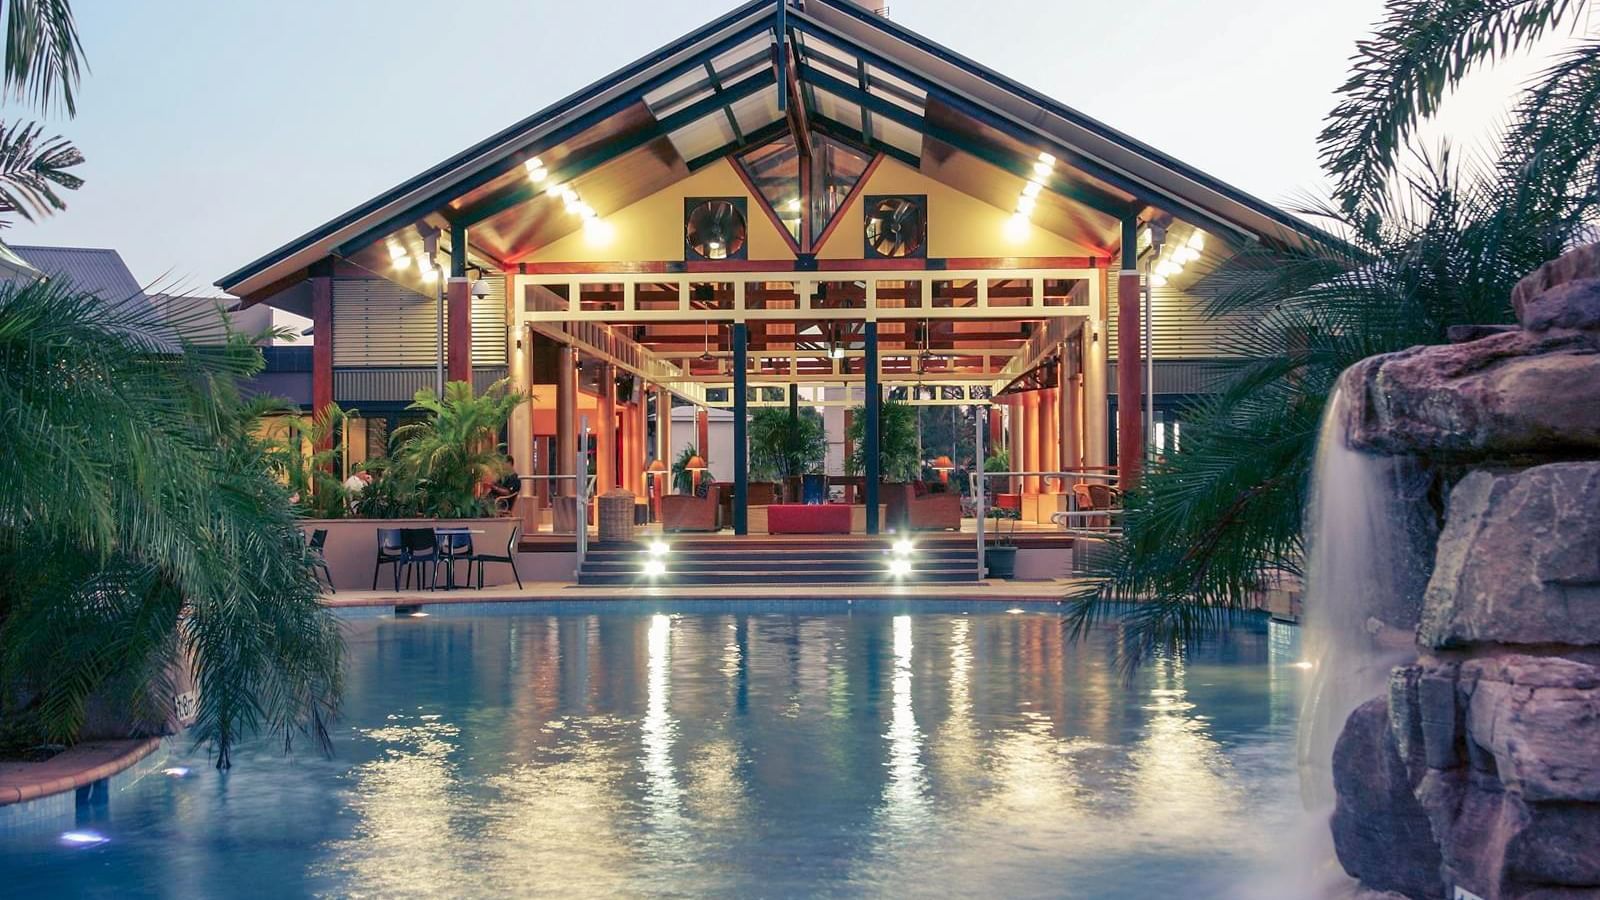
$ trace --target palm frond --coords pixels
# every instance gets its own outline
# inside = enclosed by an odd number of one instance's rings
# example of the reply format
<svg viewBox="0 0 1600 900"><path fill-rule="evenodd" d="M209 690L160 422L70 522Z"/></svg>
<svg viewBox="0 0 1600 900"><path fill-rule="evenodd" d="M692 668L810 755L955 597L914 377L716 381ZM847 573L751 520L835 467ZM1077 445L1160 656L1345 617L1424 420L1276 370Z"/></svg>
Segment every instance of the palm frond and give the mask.
<svg viewBox="0 0 1600 900"><path fill-rule="evenodd" d="M36 215L46 216L65 209L65 204L57 190L76 190L84 184L82 179L66 170L85 161L82 154L66 140L58 136L44 138L41 125L23 122L0 127L0 214L16 214L31 222Z"/></svg>
<svg viewBox="0 0 1600 900"><path fill-rule="evenodd" d="M1579 21L1590 4L1586 0L1388 0L1384 19L1370 38L1358 42L1349 77L1338 90L1341 97L1319 138L1323 166L1336 180L1338 194L1347 213L1356 210L1364 200L1382 193L1417 122L1436 112L1446 93L1478 66L1498 60L1536 40L1565 23Z"/></svg>
<svg viewBox="0 0 1600 900"><path fill-rule="evenodd" d="M84 54L69 0L8 0L5 53L2 81L5 89L15 97L33 103L41 113L48 114L52 103L61 103L70 117L76 113L76 96Z"/></svg>

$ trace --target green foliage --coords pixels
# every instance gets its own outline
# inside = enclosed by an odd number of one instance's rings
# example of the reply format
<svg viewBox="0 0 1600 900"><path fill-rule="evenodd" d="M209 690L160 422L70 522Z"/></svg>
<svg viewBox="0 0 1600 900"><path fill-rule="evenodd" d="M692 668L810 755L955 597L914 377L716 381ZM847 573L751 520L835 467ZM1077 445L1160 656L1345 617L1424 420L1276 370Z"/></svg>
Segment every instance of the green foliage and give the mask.
<svg viewBox="0 0 1600 900"><path fill-rule="evenodd" d="M879 459L880 473L884 480L894 482L906 482L916 479L920 471L916 426L916 408L898 401L885 400L880 407ZM864 407L855 407L846 433L851 443L851 451L846 460L847 475L861 475L865 468L865 422Z"/></svg>
<svg viewBox="0 0 1600 900"><path fill-rule="evenodd" d="M418 391L409 409L427 413L426 419L397 428L394 435L393 474L409 480L423 509L440 518L490 516L494 508L482 494L482 485L504 474L510 466L497 437L523 397L508 390L508 380L503 379L476 396L469 382L449 382L441 399L431 388Z"/></svg>
<svg viewBox="0 0 1600 900"><path fill-rule="evenodd" d="M697 449L693 444L685 444L671 465L671 474L673 489L680 494L687 495L693 493L693 473L688 470L687 466L690 460L699 453ZM702 477L707 478L712 477L708 468ZM710 466L711 460L703 460L706 466Z"/></svg>
<svg viewBox="0 0 1600 900"><path fill-rule="evenodd" d="M1388 191L1398 161L1419 121L1437 112L1444 97L1470 72L1508 56L1567 24L1584 24L1591 5L1585 0L1387 0L1385 16L1373 36L1358 43L1348 79L1337 92L1342 96L1319 138L1324 166L1336 178L1341 209L1349 215ZM1537 82L1529 97L1568 90L1586 81L1592 83L1597 62L1595 44L1588 43L1573 52L1566 65L1553 68ZM1549 118L1554 109L1534 111L1520 110L1517 121L1560 132L1571 124Z"/></svg>
<svg viewBox="0 0 1600 900"><path fill-rule="evenodd" d="M983 470L986 472L1005 472L1010 471L1010 460L1008 451L1003 449L993 453L984 461Z"/></svg>
<svg viewBox="0 0 1600 900"><path fill-rule="evenodd" d="M1105 617L1122 617L1130 665L1156 651L1173 650L1225 627L1251 605L1253 591L1266 574L1299 571L1303 553L1302 526L1318 429L1331 388L1342 370L1367 356L1443 341L1451 324L1510 322L1509 292L1520 277L1583 236L1595 212L1594 170L1552 154L1466 173L1446 155L1422 161L1428 175L1412 178L1407 204L1378 200L1347 217L1327 206L1317 212L1348 234L1348 244L1327 243L1303 251L1245 250L1211 276L1222 288L1209 304L1209 315L1247 315L1256 327L1234 329L1230 351L1252 361L1237 367L1223 391L1185 410L1182 449L1150 462L1138 490L1126 493L1125 536L1111 544L1088 584L1072 596L1074 626L1080 631ZM1141 600L1124 615L1114 605ZM1561 185L1557 196L1533 185Z"/></svg>
<svg viewBox="0 0 1600 900"><path fill-rule="evenodd" d="M347 512L349 496L337 474L343 433L349 419L358 413L345 411L331 402L311 416L287 415L278 419L282 429L278 440L268 446L268 466L283 479L289 490L291 499L302 514L312 518L330 519L343 517Z"/></svg>
<svg viewBox="0 0 1600 900"><path fill-rule="evenodd" d="M6 7L6 40L3 60L0 64L0 85L9 96L30 102L38 111L48 114L53 103L61 104L69 116L73 116L83 54L69 0L8 0ZM12 213L30 221L66 208L56 189L75 190L84 183L78 176L65 170L83 163L82 153L60 136L44 138L42 125L13 121L8 128L0 122L0 216ZM0 227L8 223L0 217Z"/></svg>
<svg viewBox="0 0 1600 900"><path fill-rule="evenodd" d="M826 456L827 444L822 418L813 408L803 407L798 410L798 416L792 419L787 409L778 407L761 407L751 417L748 429L749 452L749 478L754 481L774 481L820 471Z"/></svg>
<svg viewBox="0 0 1600 900"><path fill-rule="evenodd" d="M228 765L235 741L261 731L286 741L303 732L322 742L339 694L342 644L337 622L320 604L286 488L271 475L271 449L257 437L260 416L274 404L241 402L236 383L264 365L259 350L238 336L223 348L174 347L170 328L142 302L103 300L54 281L0 288L0 464L0 718L9 743L76 740L92 704L131 715L157 729L174 702L171 674L187 660L198 683L199 710L191 736L215 748L219 767Z"/></svg>

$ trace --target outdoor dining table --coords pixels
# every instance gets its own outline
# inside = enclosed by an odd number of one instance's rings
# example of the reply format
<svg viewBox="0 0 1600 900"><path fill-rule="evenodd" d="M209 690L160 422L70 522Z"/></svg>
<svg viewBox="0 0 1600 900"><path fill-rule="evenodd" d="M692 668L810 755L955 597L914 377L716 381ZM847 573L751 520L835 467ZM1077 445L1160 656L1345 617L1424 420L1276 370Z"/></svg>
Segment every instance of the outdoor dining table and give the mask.
<svg viewBox="0 0 1600 900"><path fill-rule="evenodd" d="M454 562L458 560L454 553L454 546L452 542L447 540L440 545L439 538L447 538L459 535L481 535L487 533L482 529L475 529L464 526L445 526L433 528L440 559L446 563L446 590L454 590L456 586L454 576ZM471 574L469 565L469 579Z"/></svg>

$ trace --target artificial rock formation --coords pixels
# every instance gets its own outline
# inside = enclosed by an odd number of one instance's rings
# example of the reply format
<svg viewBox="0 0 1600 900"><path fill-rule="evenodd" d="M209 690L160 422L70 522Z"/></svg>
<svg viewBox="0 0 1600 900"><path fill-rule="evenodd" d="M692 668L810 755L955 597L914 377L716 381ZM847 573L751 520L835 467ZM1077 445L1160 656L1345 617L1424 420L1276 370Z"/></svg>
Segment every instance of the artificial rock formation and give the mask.
<svg viewBox="0 0 1600 900"><path fill-rule="evenodd" d="M1351 445L1372 453L1417 455L1459 476L1450 490L1417 632L1418 660L1393 672L1388 696L1374 699L1350 716L1335 752L1334 773L1338 804L1332 823L1339 860L1366 888L1418 898L1450 897L1458 887L1487 900L1600 900L1600 244L1567 254L1524 279L1512 296L1520 327L1459 330L1464 343L1413 349L1367 360L1346 372L1341 386L1350 400L1345 428Z"/></svg>

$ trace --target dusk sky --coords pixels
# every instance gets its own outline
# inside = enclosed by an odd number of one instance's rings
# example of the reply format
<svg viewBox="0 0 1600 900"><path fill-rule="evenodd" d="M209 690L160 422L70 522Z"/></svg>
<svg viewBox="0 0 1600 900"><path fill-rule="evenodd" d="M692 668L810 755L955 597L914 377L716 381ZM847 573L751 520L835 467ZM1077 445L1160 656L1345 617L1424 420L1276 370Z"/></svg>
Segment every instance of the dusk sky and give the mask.
<svg viewBox="0 0 1600 900"><path fill-rule="evenodd" d="M222 3L211 0L81 1L75 4L89 65L77 119L49 122L85 152L84 189L68 196L69 210L38 225L19 224L4 235L8 242L116 248L140 280L207 293L216 279L490 134L601 77L736 5L672 0L560 3L523 0L466 0L448 4L415 0L288 0ZM1314 141L1355 44L1382 12L1379 0L1285 5L1281 0L1152 0L1131 4L948 0L900 0L891 9L894 20L1268 201L1289 202L1322 188ZM1496 115L1507 84L1503 76L1478 106Z"/></svg>

